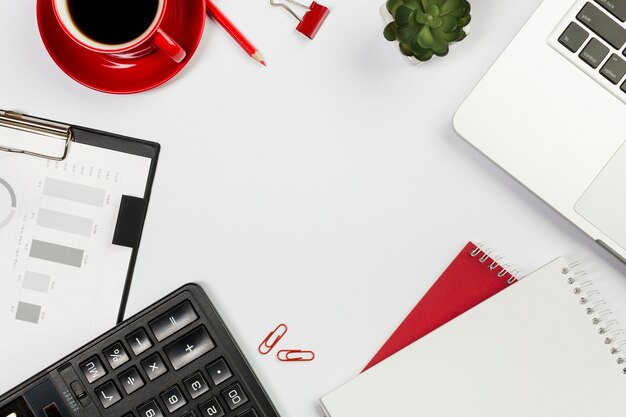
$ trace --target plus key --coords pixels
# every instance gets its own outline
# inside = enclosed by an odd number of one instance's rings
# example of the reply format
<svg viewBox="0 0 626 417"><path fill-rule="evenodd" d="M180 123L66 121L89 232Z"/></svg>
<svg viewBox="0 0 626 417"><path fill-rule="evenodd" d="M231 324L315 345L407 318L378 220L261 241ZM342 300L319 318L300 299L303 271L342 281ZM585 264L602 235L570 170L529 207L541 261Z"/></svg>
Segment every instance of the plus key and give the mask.
<svg viewBox="0 0 626 417"><path fill-rule="evenodd" d="M165 347L164 351L171 362L175 370L178 370L215 348L215 345L204 326L197 328L171 344Z"/></svg>

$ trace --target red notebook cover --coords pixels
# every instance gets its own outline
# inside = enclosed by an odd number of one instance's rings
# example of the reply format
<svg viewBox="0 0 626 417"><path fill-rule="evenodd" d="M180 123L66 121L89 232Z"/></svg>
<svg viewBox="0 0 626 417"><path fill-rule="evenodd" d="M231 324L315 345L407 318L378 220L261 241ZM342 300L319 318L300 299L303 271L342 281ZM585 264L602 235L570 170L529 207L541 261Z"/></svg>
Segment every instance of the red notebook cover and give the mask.
<svg viewBox="0 0 626 417"><path fill-rule="evenodd" d="M364 369L368 369L429 333L504 289L518 280L513 275L475 244L469 242L424 296Z"/></svg>

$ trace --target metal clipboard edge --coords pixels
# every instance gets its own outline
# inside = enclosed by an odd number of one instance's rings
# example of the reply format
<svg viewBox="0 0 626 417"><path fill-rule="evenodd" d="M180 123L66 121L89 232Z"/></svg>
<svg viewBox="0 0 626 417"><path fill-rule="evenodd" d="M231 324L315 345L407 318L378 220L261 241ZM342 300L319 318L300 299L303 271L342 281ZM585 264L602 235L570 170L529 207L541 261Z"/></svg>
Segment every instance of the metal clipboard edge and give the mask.
<svg viewBox="0 0 626 417"><path fill-rule="evenodd" d="M70 144L74 139L70 125L63 124L29 116L17 112L2 110L0 108L0 127L10 128L55 139L63 140L66 143L60 156L42 154L25 150L13 148L0 147L0 151L22 154L57 161L62 161L68 156Z"/></svg>

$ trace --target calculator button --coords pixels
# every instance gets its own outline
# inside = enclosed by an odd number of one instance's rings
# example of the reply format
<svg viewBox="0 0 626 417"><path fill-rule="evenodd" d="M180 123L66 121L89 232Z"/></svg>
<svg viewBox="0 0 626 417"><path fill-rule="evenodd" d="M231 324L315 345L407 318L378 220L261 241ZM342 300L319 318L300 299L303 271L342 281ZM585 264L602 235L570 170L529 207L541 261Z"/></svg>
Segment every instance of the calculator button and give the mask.
<svg viewBox="0 0 626 417"><path fill-rule="evenodd" d="M228 406L230 410L234 410L247 402L248 398L239 384L235 384L230 387L222 392L222 395Z"/></svg>
<svg viewBox="0 0 626 417"><path fill-rule="evenodd" d="M161 394L161 399L168 409L169 413L173 413L182 407L187 404L187 403L183 395L177 386L174 386Z"/></svg>
<svg viewBox="0 0 626 417"><path fill-rule="evenodd" d="M129 412L125 414L124 413L123 417L134 417L134 416L132 412Z"/></svg>
<svg viewBox="0 0 626 417"><path fill-rule="evenodd" d="M210 390L207 382L199 371L191 376L183 380L185 387L192 399L195 399Z"/></svg>
<svg viewBox="0 0 626 417"><path fill-rule="evenodd" d="M121 374L120 374L118 378L123 388L128 395L136 391L145 385L144 381L136 368L133 367L128 370Z"/></svg>
<svg viewBox="0 0 626 417"><path fill-rule="evenodd" d="M195 321L198 317L190 302L186 301L166 313L155 320L151 321L149 325L157 340L161 341L182 329Z"/></svg>
<svg viewBox="0 0 626 417"><path fill-rule="evenodd" d="M252 408L237 416L240 417L258 417L258 416L254 408Z"/></svg>
<svg viewBox="0 0 626 417"><path fill-rule="evenodd" d="M105 357L109 363L112 369L116 369L122 365L130 360L128 355L122 344L118 342L103 351Z"/></svg>
<svg viewBox="0 0 626 417"><path fill-rule="evenodd" d="M165 353L173 365L174 369L178 370L213 349L215 346L207 331L204 327L199 327L170 345L164 348Z"/></svg>
<svg viewBox="0 0 626 417"><path fill-rule="evenodd" d="M165 364L158 353L155 353L147 359L141 362L141 366L142 366L149 379L152 381L159 377L167 372L167 368Z"/></svg>
<svg viewBox="0 0 626 417"><path fill-rule="evenodd" d="M152 400L137 409L140 417L164 417L163 413L159 407L155 400Z"/></svg>
<svg viewBox="0 0 626 417"><path fill-rule="evenodd" d="M95 356L86 361L80 364L80 368L85 376L89 384L94 382L105 376L107 372L102 363L97 356Z"/></svg>
<svg viewBox="0 0 626 417"><path fill-rule="evenodd" d="M110 407L122 399L121 395L111 380L96 390L97 395L102 405L105 409Z"/></svg>
<svg viewBox="0 0 626 417"><path fill-rule="evenodd" d="M196 417L195 411L191 410L187 412L181 417Z"/></svg>
<svg viewBox="0 0 626 417"><path fill-rule="evenodd" d="M210 377L215 385L219 385L233 376L224 359L220 359L207 367L207 371Z"/></svg>
<svg viewBox="0 0 626 417"><path fill-rule="evenodd" d="M130 335L126 337L126 339L134 353L137 356L144 352L152 346L152 344L146 333L143 329L139 329Z"/></svg>
<svg viewBox="0 0 626 417"><path fill-rule="evenodd" d="M213 398L206 402L200 405L200 409L203 417L221 417L225 416L225 412L218 400L217 397L213 397Z"/></svg>

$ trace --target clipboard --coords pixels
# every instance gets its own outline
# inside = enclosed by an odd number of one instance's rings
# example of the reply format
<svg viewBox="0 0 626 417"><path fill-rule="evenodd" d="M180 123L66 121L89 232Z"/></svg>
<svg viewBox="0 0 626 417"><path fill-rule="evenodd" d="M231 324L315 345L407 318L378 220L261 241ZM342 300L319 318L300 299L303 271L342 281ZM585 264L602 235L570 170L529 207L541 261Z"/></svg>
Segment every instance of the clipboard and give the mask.
<svg viewBox="0 0 626 417"><path fill-rule="evenodd" d="M123 320L153 185L160 149L159 143L131 138L79 126L61 123L10 111L0 110L0 137L8 129L12 129L9 135L46 144L43 148L56 150L51 152L0 144L0 194L3 181L8 191L11 187L10 182L3 180L3 169L5 177L11 163L16 167L28 164L47 174L29 182L26 187L33 193L22 193L26 201L34 194L40 194L41 205L31 204L34 208L27 213L14 216L8 227L19 231L32 226L34 235L21 240L19 260L28 264L47 265L80 278L80 269L94 268L94 258L109 259L103 255L94 256L95 250L90 254L85 248L81 257L72 258L77 252L72 243L60 244L52 239L37 240L37 232L72 242L91 242L98 231L100 241L105 235L111 238L104 243L117 256L129 261L122 281L114 283L120 296L118 307L111 306L110 299L100 301L107 304L108 314L106 320L78 316L77 320L110 321L108 327ZM33 272L29 266L11 269L11 265L18 263L18 258L12 259L6 274L8 284L2 282L4 267L0 252L0 286L10 293L12 288L29 302L6 300L6 294L0 293L0 331L4 332L3 323L18 326L23 326L25 332L35 331L36 325L51 325L54 315L41 309L41 303L27 299L52 299L51 293L61 299L59 288L66 276L59 274L42 273L40 269ZM132 166L135 160L141 164L140 175L126 175L127 183L133 183L134 195L110 191L105 185L110 183L111 189L124 188L124 170L118 167ZM85 213L99 213L108 210L108 222L98 222ZM115 169L95 167L101 160L110 162ZM120 271L125 265L111 265L103 260L102 265ZM16 191L11 189L10 205L16 206ZM84 334L88 338L102 329L98 328ZM64 346L57 350L65 352L76 346ZM52 359L42 354L42 365ZM77 286L86 284L82 279L74 279ZM42 209L44 203L57 210ZM4 248L0 231L0 251ZM86 158L90 163L79 160L79 155ZM0 210L0 229L4 219ZM87 237L90 221L92 234ZM85 287L92 295L96 290ZM101 313L94 307L94 316ZM14 384L20 381L13 380L5 382ZM0 380L0 389L5 381ZM72 286L66 282L66 288Z"/></svg>

